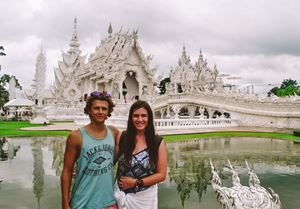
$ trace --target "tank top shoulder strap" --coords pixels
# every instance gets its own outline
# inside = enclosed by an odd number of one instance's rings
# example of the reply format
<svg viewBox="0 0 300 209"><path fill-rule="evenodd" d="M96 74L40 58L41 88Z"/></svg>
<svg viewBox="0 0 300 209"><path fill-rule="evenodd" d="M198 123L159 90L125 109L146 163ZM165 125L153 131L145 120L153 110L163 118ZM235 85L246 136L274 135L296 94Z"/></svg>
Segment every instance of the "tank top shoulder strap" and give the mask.
<svg viewBox="0 0 300 209"><path fill-rule="evenodd" d="M107 133L107 137L109 137L109 136L113 138L114 140L114 134L112 130L109 126L106 126Z"/></svg>
<svg viewBox="0 0 300 209"><path fill-rule="evenodd" d="M85 127L80 127L79 130L83 138L87 133Z"/></svg>

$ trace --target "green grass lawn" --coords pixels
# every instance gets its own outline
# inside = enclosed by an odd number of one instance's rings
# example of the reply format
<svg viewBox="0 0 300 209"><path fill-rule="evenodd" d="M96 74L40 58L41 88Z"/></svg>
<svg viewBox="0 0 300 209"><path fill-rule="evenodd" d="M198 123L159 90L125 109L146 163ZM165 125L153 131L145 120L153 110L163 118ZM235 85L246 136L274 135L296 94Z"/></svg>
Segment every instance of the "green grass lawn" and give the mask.
<svg viewBox="0 0 300 209"><path fill-rule="evenodd" d="M229 131L227 132L216 132L200 133L190 134L164 135L164 138L167 142L185 140L198 138L217 137L253 137L274 138L279 139L300 141L300 137L295 136L291 134L272 132L249 132ZM31 124L27 121L0 121L0 136L67 136L71 131L40 131L20 130L20 128L29 127L44 126L42 125Z"/></svg>
<svg viewBox="0 0 300 209"><path fill-rule="evenodd" d="M44 125L32 124L31 124L27 121L0 121L0 136L67 136L69 132L70 131L46 131L42 130L40 131L20 130L20 128L29 127L43 126Z"/></svg>

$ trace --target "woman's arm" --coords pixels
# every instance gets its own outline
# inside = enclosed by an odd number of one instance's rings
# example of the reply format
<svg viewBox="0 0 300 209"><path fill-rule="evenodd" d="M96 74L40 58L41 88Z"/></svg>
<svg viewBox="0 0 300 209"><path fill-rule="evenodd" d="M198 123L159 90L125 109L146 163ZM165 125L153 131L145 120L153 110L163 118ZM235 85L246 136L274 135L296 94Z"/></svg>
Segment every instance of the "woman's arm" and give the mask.
<svg viewBox="0 0 300 209"><path fill-rule="evenodd" d="M158 152L158 157L156 165L156 173L142 179L145 186L150 186L163 181L165 180L167 171L167 154L166 145L164 141L162 140L159 147Z"/></svg>

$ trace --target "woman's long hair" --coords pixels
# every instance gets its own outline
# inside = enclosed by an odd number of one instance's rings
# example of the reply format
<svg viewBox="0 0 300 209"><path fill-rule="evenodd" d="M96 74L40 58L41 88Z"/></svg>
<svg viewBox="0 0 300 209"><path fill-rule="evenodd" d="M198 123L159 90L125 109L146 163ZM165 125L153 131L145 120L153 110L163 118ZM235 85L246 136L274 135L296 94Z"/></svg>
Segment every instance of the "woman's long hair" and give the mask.
<svg viewBox="0 0 300 209"><path fill-rule="evenodd" d="M153 121L153 114L152 110L150 106L147 102L140 100L139 100L132 104L132 105L129 112L125 141L122 152L125 154L125 159L127 163L129 163L131 159L133 150L134 150L135 146L135 139L137 131L133 123L133 112L140 108L144 108L147 112L148 116L148 123L145 129L145 136L148 149L149 153L150 161L156 163L157 157L157 150L155 146L155 131Z"/></svg>

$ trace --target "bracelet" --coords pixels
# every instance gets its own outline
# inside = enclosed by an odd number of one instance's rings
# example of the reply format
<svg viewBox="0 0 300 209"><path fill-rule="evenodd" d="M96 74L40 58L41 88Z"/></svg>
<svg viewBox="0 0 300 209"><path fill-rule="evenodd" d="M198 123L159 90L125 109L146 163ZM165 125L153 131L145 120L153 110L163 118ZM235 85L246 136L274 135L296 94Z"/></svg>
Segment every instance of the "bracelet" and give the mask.
<svg viewBox="0 0 300 209"><path fill-rule="evenodd" d="M136 186L135 184L136 189L140 189L143 185L144 187L144 183L142 179L140 178L139 177L136 181Z"/></svg>

